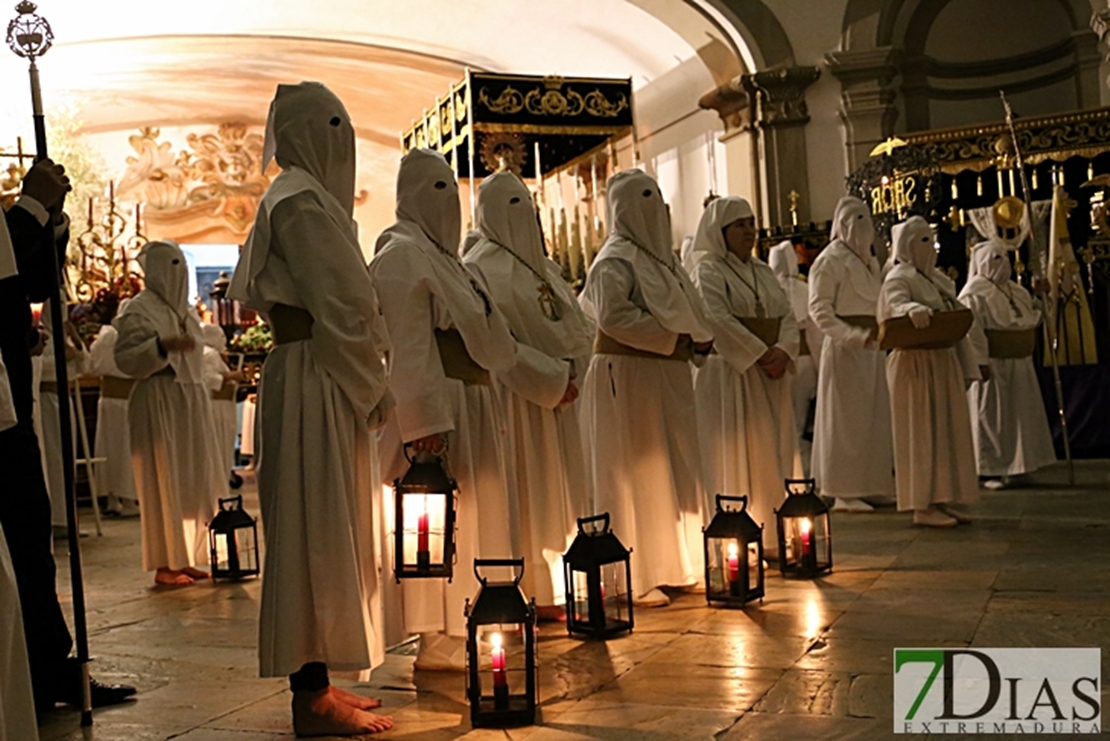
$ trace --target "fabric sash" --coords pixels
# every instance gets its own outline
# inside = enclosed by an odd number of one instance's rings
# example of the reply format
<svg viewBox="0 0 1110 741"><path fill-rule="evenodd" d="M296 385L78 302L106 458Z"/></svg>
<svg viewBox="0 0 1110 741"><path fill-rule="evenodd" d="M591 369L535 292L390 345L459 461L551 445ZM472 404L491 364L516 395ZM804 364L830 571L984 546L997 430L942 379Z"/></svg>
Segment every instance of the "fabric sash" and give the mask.
<svg viewBox="0 0 1110 741"><path fill-rule="evenodd" d="M128 399L135 384L134 379L111 376L103 376L100 381L100 394L102 398L115 399Z"/></svg>
<svg viewBox="0 0 1110 741"><path fill-rule="evenodd" d="M985 330L989 348L989 357L999 359L1018 359L1032 356L1036 342L1035 328L1014 330Z"/></svg>
<svg viewBox="0 0 1110 741"><path fill-rule="evenodd" d="M460 332L455 329L442 330L435 329L435 338L444 372L447 377L462 381L465 385L478 385L491 386L490 373L475 361L468 352L466 345Z"/></svg>
<svg viewBox="0 0 1110 741"><path fill-rule="evenodd" d="M669 355L663 355L649 351L639 349L623 344L598 329L595 336L593 349L595 354L611 354L659 360L669 360L687 362L693 358L694 352L693 340L688 337L681 337L677 343L674 351Z"/></svg>
<svg viewBox="0 0 1110 741"><path fill-rule="evenodd" d="M301 341L311 340L314 319L310 313L304 309L283 304L275 303L269 311L269 317L274 337L275 344L280 345Z"/></svg>

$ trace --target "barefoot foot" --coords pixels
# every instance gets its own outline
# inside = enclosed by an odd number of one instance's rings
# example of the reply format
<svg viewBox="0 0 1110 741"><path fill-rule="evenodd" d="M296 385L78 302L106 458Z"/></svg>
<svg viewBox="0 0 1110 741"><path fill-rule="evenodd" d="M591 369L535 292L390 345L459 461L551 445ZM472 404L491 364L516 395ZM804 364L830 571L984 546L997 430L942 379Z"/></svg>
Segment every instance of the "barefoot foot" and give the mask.
<svg viewBox="0 0 1110 741"><path fill-rule="evenodd" d="M186 567L180 571L195 580L205 580L210 578L210 573L191 567Z"/></svg>
<svg viewBox="0 0 1110 741"><path fill-rule="evenodd" d="M362 710L369 710L377 708L381 706L381 701L375 698L362 696L331 685L330 692L341 702L355 708Z"/></svg>
<svg viewBox="0 0 1110 741"><path fill-rule="evenodd" d="M373 714L353 707L339 700L330 687L316 692L304 691L294 691L292 706L294 731L298 737L335 736L351 736L375 733L387 730L392 727L392 718Z"/></svg>
<svg viewBox="0 0 1110 741"><path fill-rule="evenodd" d="M155 580L157 585L182 586L194 584L194 579L182 571L176 571L164 567L157 570Z"/></svg>

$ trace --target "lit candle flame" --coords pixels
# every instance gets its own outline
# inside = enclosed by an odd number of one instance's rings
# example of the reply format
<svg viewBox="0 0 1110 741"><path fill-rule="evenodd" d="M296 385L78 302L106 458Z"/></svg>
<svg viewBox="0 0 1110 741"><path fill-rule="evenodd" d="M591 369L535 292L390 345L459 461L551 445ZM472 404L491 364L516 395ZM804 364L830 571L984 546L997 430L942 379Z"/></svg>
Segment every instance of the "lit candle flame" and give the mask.
<svg viewBox="0 0 1110 741"><path fill-rule="evenodd" d="M502 645L502 637L499 632L491 633L490 641L494 650L501 649Z"/></svg>
<svg viewBox="0 0 1110 741"><path fill-rule="evenodd" d="M730 542L728 548L728 553L729 557L738 557L738 545L734 542Z"/></svg>
<svg viewBox="0 0 1110 741"><path fill-rule="evenodd" d="M808 519L802 519L800 526L801 532L807 534L811 531L812 527L812 521Z"/></svg>

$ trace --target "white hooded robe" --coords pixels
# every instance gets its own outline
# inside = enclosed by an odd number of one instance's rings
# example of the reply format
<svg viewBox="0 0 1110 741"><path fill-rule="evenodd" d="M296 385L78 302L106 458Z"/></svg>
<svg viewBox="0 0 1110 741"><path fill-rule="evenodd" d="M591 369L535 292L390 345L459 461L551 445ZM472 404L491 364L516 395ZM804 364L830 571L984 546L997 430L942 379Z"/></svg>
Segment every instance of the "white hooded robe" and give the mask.
<svg viewBox="0 0 1110 741"><path fill-rule="evenodd" d="M275 156L283 170L267 191L234 275L228 295L265 314L278 304L302 309L312 316L311 339L279 343L266 358L259 391L256 465L266 547L259 628L259 660L261 677L288 675L310 662L322 662L335 671L364 671L384 661L381 615L380 572L374 513L377 460L371 429L380 425L391 405L383 359L389 347L374 289L364 265L352 215L355 171L355 132L342 102L321 84L279 85L269 114L263 167Z"/></svg>
<svg viewBox="0 0 1110 741"><path fill-rule="evenodd" d="M582 389L581 418L597 512L610 512L613 532L635 552L631 559L633 595L642 596L660 586L694 585L703 573L702 528L706 502L703 486L691 367L688 362L669 358L680 341L709 342L713 337L700 295L672 251L669 218L656 181L635 168L615 174L608 183L611 233L590 268L580 300L586 316L595 321L600 331L623 345L660 356L656 358L614 353L594 354ZM695 355L694 362L703 362L704 356Z"/></svg>
<svg viewBox="0 0 1110 741"><path fill-rule="evenodd" d="M390 598L401 603L404 633L445 633L457 637L466 635L463 603L476 592L472 569L474 558L511 558L519 547L504 468L504 425L493 386L468 383L446 376L435 337L435 330L458 330L470 358L491 373L506 371L516 363L516 344L500 311L458 259L461 220L456 179L445 159L436 152L418 149L403 156L398 173L396 223L380 234L370 269L393 344L391 359L391 387L397 401L397 414L386 428L380 442L385 486L403 475L407 467L401 444L435 434L447 434L446 467L457 483L457 560L454 580L407 579L397 588L390 583ZM384 507L392 524L392 496Z"/></svg>
<svg viewBox="0 0 1110 741"><path fill-rule="evenodd" d="M98 401L95 443L96 456L107 459L100 467L109 511L115 511L124 508L133 510L138 504L131 459L130 432L128 417L129 399L106 397L102 390ZM114 355L118 334L117 330L109 324L102 327L89 349L89 372L102 378L109 377L130 381L116 364Z"/></svg>
<svg viewBox="0 0 1110 741"><path fill-rule="evenodd" d="M838 203L833 221L832 241L812 264L809 275L809 310L811 318L824 335L820 361L811 468L819 490L825 496L843 498L890 496L894 492L890 405L885 368L885 355L866 329L849 324L840 317L874 316L882 279L880 266L870 251L874 233L869 210L858 198L845 197Z"/></svg>
<svg viewBox="0 0 1110 741"><path fill-rule="evenodd" d="M979 476L1013 476L1033 472L1057 460L1032 356L1021 358L992 358L985 346L979 349L979 363L990 367L990 379L973 381L967 393ZM974 313L976 321L984 330L1021 330L1038 328L1043 317L1026 289L1010 279L1011 267L1005 246L993 241L977 245L972 255L970 278L958 297Z"/></svg>
<svg viewBox="0 0 1110 741"><path fill-rule="evenodd" d="M234 395L235 381L225 381L225 375L231 371L221 356L226 347L226 337L220 327L213 325L203 325L202 330L206 345L204 349L205 382L212 395L212 404L214 427L214 433L221 451L224 455L224 466L229 475L234 466L236 443L238 433L237 410ZM224 393L231 391L231 398L224 397Z"/></svg>
<svg viewBox="0 0 1110 741"><path fill-rule="evenodd" d="M516 365L495 375L502 387L499 395L508 432L506 466L519 514L521 548L527 564L522 588L542 606L565 602L562 558L576 532L576 518L589 516L592 499L588 487L576 404L561 404L573 367L584 377L592 349L593 329L555 265L546 258L533 202L526 186L511 172L501 172L485 179L479 189L477 212L480 237L463 262L479 275L521 346Z"/></svg>
<svg viewBox="0 0 1110 741"><path fill-rule="evenodd" d="M141 510L143 569L151 572L162 567L177 570L209 563L207 524L213 515L217 499L226 491L226 477L220 474L219 453L212 436L212 415L207 388L203 385L202 358L203 343L199 321L187 300L187 270L185 256L173 242L150 242L138 257L144 272L145 287L112 322L119 334L114 355L120 371L139 379L131 393L129 408L132 461ZM190 351L160 352L159 341L184 334L191 336L196 344Z"/></svg>
<svg viewBox="0 0 1110 741"><path fill-rule="evenodd" d="M924 510L938 503L970 503L977 497L978 488L964 380L979 377L967 336L955 347L935 349L894 349L887 358L887 373L891 399L897 497L899 510ZM916 215L892 230L894 265L884 280L878 304L879 322L906 315L923 307L931 312L961 309L950 281L935 268L936 254L932 230L924 219Z"/></svg>
<svg viewBox="0 0 1110 741"><path fill-rule="evenodd" d="M812 440L805 437L810 404L816 399L818 384L818 370L823 340L823 335L811 318L808 309L808 286L804 276L799 274L797 254L791 241L787 240L772 248L769 253L768 263L791 303L800 334L802 347L795 361L795 372L792 384L792 394L796 426L798 431L798 449L804 476L810 478L811 466Z"/></svg>
<svg viewBox="0 0 1110 741"><path fill-rule="evenodd" d="M703 298L714 337L714 352L695 374L695 390L706 494L750 497L748 509L756 523L765 528L765 549L775 553L775 511L785 495L784 480L800 476L791 387L794 363L799 349L799 333L790 302L769 267L753 256L746 263L727 249L722 229L735 221L753 216L749 203L731 195L713 200L702 215L690 258L695 267L691 277ZM792 359L787 373L780 379L770 379L756 362L770 347L741 323L741 318L757 318L757 299L767 318L781 319L777 346Z"/></svg>

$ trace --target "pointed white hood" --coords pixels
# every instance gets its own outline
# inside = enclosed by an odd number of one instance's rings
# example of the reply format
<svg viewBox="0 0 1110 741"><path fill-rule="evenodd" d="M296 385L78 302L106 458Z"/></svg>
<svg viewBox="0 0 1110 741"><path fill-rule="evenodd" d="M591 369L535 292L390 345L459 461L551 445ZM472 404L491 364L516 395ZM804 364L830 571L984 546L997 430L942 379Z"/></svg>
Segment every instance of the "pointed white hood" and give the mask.
<svg viewBox="0 0 1110 741"><path fill-rule="evenodd" d="M608 259L621 259L632 267L648 310L665 329L680 334L690 334L697 343L712 339L701 298L686 272L671 250L670 221L657 182L638 168L619 172L610 178L607 190L611 214L611 232L595 260L594 265ZM581 302L586 315L596 322L599 310L588 299L589 290L583 292ZM587 283L593 274L592 268Z"/></svg>

